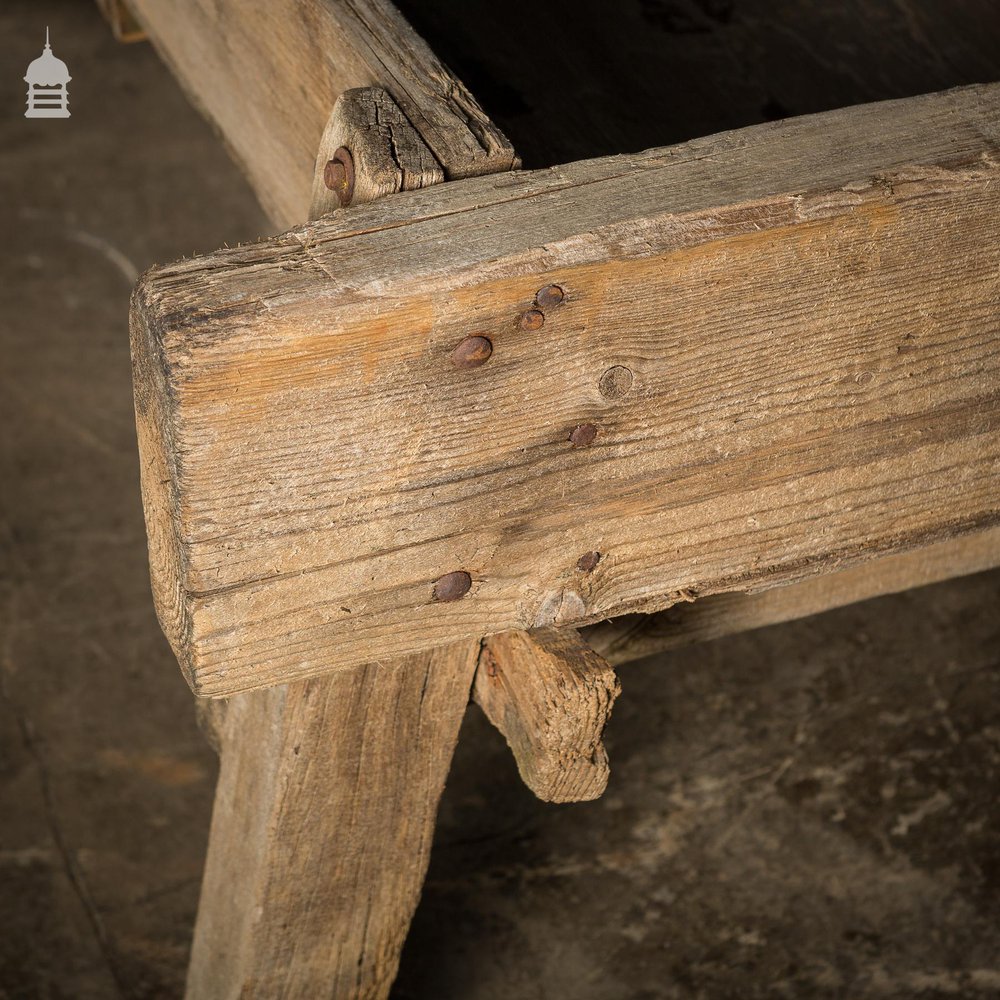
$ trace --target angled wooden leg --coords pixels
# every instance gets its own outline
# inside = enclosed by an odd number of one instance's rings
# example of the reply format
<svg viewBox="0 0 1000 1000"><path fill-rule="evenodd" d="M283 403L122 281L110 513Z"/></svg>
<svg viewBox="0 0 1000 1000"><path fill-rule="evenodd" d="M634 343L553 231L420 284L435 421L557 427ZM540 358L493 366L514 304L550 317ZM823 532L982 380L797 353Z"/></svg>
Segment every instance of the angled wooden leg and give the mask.
<svg viewBox="0 0 1000 1000"><path fill-rule="evenodd" d="M332 1000L386 997L396 973L400 951L418 900L429 857L436 812L469 694L480 643L464 642L383 665L375 664L231 698L221 728L222 762L188 980L187 1000L226 1000L230 998L303 998Z"/></svg>

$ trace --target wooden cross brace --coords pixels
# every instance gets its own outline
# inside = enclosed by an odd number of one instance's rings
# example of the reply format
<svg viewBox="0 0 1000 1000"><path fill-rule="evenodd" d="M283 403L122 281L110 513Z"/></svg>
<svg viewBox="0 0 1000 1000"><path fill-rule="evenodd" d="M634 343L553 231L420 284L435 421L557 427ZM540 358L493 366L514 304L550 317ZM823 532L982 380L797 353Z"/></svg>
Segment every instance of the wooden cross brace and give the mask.
<svg viewBox="0 0 1000 1000"><path fill-rule="evenodd" d="M403 71L432 59L384 3L320 4L315 28L330 46L351 40L333 92L349 90L322 134L317 169L305 178L286 145L243 140L252 178L277 221L323 215L270 240L156 268L139 280L131 307L136 406L154 596L161 623L195 692L229 702L211 715L224 756L189 981L189 997L384 997L426 868L435 811L470 690L513 747L522 775L539 795L558 800L594 797L608 780L601 734L619 685L608 664L704 636L766 623L998 562L1000 86L979 87L765 125L657 150L520 173L510 145L438 63L424 74ZM134 4L154 42L183 61L166 2ZM235 20L225 46L200 55L213 74L250 42ZM337 196L342 173L322 171L341 149L351 155L352 197ZM375 66L401 66L392 92L370 88ZM386 49L390 37L406 39L406 60ZM240 120L225 106L210 111L222 122Z"/></svg>

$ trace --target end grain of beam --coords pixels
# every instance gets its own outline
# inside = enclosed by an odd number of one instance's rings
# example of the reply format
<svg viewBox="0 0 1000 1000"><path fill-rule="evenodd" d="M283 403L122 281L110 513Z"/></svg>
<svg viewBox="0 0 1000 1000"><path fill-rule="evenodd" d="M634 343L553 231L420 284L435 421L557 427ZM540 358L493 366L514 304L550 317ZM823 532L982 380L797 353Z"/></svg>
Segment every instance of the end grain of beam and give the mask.
<svg viewBox="0 0 1000 1000"><path fill-rule="evenodd" d="M509 743L523 781L541 800L556 802L588 801L601 796L608 782L610 764L601 738L621 688L613 668L571 629L542 628L529 632L509 632L494 636L484 644L473 690L474 699Z"/></svg>

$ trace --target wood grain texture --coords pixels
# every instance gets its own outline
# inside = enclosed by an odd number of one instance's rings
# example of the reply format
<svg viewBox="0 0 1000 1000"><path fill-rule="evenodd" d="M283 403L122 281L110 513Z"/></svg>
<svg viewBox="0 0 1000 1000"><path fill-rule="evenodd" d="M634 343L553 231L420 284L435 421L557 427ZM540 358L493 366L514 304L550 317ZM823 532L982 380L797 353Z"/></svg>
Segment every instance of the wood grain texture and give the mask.
<svg viewBox="0 0 1000 1000"><path fill-rule="evenodd" d="M571 629L542 628L528 632L509 632L493 636L484 645L473 689L474 699L508 742L524 783L542 800L556 802L590 801L599 797L607 786L610 770L602 736L621 687L612 667Z"/></svg>
<svg viewBox="0 0 1000 1000"><path fill-rule="evenodd" d="M618 665L678 647L804 617L857 602L1000 567L1000 528L992 528L887 556L788 585L759 592L718 594L681 604L652 615L626 615L583 629L584 641L612 663Z"/></svg>
<svg viewBox="0 0 1000 1000"><path fill-rule="evenodd" d="M437 806L468 699L480 644L474 641L416 656L391 665L373 665L230 699L224 719L222 763L188 981L188 1000L284 999L373 1000L387 996L428 863Z"/></svg>
<svg viewBox="0 0 1000 1000"><path fill-rule="evenodd" d="M316 159L309 216L312 220L342 207L336 193L328 188L324 180L324 168L341 146L349 150L353 163L352 205L368 203L386 195L405 190L414 190L444 181L443 171L426 145L388 93L380 88L357 88L343 92L337 100L323 134Z"/></svg>
<svg viewBox="0 0 1000 1000"><path fill-rule="evenodd" d="M994 524L999 519L1000 278L999 87L990 85L761 126L644 154L441 185L343 212L271 241L157 268L138 284L133 311L137 399L155 592L161 619L191 682L202 694L223 695L451 641L524 627L589 623L633 611L655 611L697 596L778 585ZM450 354L467 335L487 335L494 346L489 362L472 370L455 369ZM458 569L471 574L471 591L458 602L433 601L433 581ZM563 287L565 301L542 311L544 324L524 325L539 287ZM625 394L601 390L613 366L633 376ZM574 447L574 430L594 426L592 443ZM591 551L601 558L590 572L577 565Z"/></svg>
<svg viewBox="0 0 1000 1000"><path fill-rule="evenodd" d="M215 124L245 172L263 207L279 226L287 227L307 220L317 148L337 96L352 88L376 86L387 89L431 150L449 179L515 168L518 164L510 143L489 120L470 93L435 56L388 0L132 0L131 5L148 35L196 105Z"/></svg>

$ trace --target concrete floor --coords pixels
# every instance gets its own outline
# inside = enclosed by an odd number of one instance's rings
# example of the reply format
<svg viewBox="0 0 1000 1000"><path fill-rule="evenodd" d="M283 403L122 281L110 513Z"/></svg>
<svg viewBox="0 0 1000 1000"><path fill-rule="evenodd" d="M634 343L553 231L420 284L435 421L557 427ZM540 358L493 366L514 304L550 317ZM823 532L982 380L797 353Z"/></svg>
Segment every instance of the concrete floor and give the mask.
<svg viewBox="0 0 1000 1000"><path fill-rule="evenodd" d="M557 807L538 803L521 787L506 749L475 708L470 710L445 798L428 881L394 995L402 1000L645 1000L741 997L1000 997L1000 573L990 573L709 644L625 668L608 742L614 774L599 803ZM152 263L258 236L268 227L245 184L148 46L116 46L89 3L7 1L0 10L0 222L0 842L0 998L165 998L181 996L217 764L195 727L190 696L155 623L148 587L130 392L126 309L135 273ZM27 121L21 116L21 76L41 47L46 22L73 75L71 120Z"/></svg>

